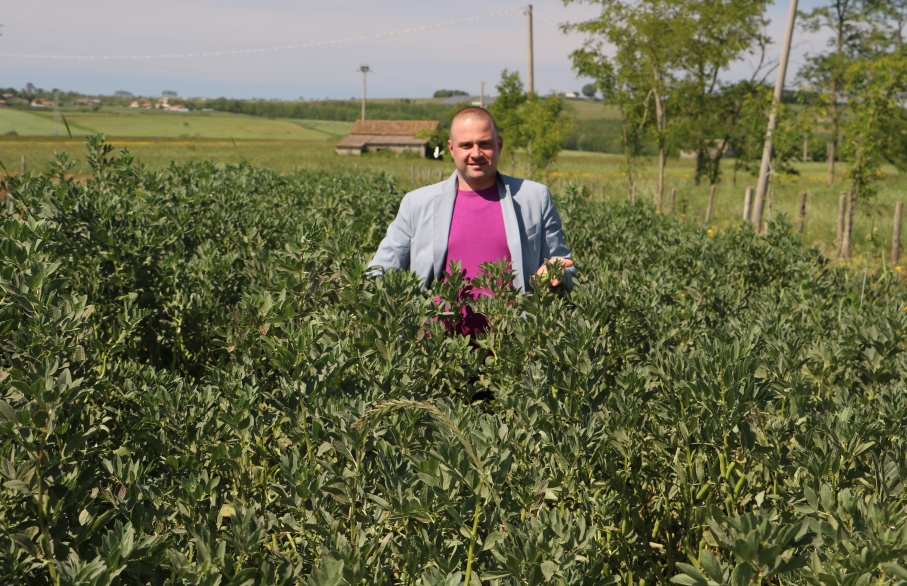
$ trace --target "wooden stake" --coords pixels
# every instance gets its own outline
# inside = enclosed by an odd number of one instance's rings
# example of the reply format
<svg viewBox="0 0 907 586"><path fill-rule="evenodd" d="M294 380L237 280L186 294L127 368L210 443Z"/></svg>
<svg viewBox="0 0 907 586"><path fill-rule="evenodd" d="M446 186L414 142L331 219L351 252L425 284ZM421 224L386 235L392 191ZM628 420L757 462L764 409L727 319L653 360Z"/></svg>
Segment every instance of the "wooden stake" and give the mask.
<svg viewBox="0 0 907 586"><path fill-rule="evenodd" d="M711 221L713 210L717 186L716 184L711 184L710 191L705 220L707 224Z"/></svg>
<svg viewBox="0 0 907 586"><path fill-rule="evenodd" d="M558 180L558 192L562 194L563 192L563 177L559 177Z"/></svg>
<svg viewBox="0 0 907 586"><path fill-rule="evenodd" d="M293 167L293 172L294 174L297 173L298 169L298 165L296 164L294 164Z"/></svg>
<svg viewBox="0 0 907 586"><path fill-rule="evenodd" d="M839 199L838 217L836 241L838 246L838 252L839 258L842 257L843 251L843 241L845 226L845 221L847 202L847 193L841 192Z"/></svg>
<svg viewBox="0 0 907 586"><path fill-rule="evenodd" d="M670 209L671 213L674 213L676 209L676 188L672 188L670 196Z"/></svg>
<svg viewBox="0 0 907 586"><path fill-rule="evenodd" d="M899 259L901 225L903 206L903 202L898 201L895 207L893 232L891 258L891 263L893 266L897 266Z"/></svg>
<svg viewBox="0 0 907 586"><path fill-rule="evenodd" d="M439 182L442 181L443 181L443 170L439 169L438 178Z"/></svg>
<svg viewBox="0 0 907 586"><path fill-rule="evenodd" d="M746 222L750 220L750 215L752 203L753 187L751 186L747 186L745 192L744 204L743 213L743 221Z"/></svg>
<svg viewBox="0 0 907 586"><path fill-rule="evenodd" d="M807 191L802 192L800 197L799 216L798 221L797 234L802 234L804 230L806 213L807 195Z"/></svg>
<svg viewBox="0 0 907 586"><path fill-rule="evenodd" d="M26 155L22 154L21 159L20 171L23 176L26 172Z"/></svg>

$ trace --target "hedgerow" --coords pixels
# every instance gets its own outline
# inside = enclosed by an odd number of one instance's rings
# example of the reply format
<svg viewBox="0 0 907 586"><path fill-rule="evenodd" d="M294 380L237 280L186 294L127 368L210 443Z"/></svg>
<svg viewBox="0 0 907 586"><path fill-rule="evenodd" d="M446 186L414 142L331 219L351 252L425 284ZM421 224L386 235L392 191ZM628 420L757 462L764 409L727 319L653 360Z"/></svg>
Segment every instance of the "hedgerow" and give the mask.
<svg viewBox="0 0 907 586"><path fill-rule="evenodd" d="M497 283L505 268L496 266L488 284L498 295L474 303L490 319L490 331L476 339L445 335L444 319L455 311L460 284L455 278L423 293L415 276L397 271L376 279L364 269L402 197L393 177L348 172L283 174L246 165L179 164L154 172L94 137L87 152L93 175L86 180L70 179L65 157L48 173L7 177L0 229L0 579L5 583L104 584L428 584L491 583L869 584L905 581L907 468L907 373L905 287L897 272L854 273L829 265L816 251L804 249L782 220L762 236L745 227L715 233L656 214L648 205L594 202L576 185L556 200L581 272L573 292L519 294Z"/></svg>

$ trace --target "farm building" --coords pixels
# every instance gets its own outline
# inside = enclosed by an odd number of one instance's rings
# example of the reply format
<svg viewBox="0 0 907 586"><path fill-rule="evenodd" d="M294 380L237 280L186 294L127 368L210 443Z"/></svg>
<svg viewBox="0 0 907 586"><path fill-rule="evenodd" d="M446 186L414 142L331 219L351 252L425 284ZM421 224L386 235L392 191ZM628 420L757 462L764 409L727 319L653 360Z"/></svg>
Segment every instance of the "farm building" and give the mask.
<svg viewBox="0 0 907 586"><path fill-rule="evenodd" d="M415 137L422 131L435 131L438 127L440 122L429 120L357 120L350 134L334 147L338 155L359 155L365 152L372 152L386 150L398 153L415 153L426 159L429 155L429 139Z"/></svg>

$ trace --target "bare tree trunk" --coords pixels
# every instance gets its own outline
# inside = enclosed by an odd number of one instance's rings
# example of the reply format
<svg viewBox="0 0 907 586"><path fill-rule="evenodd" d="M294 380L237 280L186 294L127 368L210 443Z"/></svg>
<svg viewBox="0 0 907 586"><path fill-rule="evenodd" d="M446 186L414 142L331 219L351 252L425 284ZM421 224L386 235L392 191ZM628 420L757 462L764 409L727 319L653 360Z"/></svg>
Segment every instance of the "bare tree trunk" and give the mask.
<svg viewBox="0 0 907 586"><path fill-rule="evenodd" d="M662 98L659 92L660 80L660 75L657 69L652 68L655 80L654 94L656 111L656 123L658 138L658 175L655 199L656 209L660 210L662 206L664 190L664 184L666 161L667 156L666 151L666 141L665 137L666 129L666 118L662 102Z"/></svg>
<svg viewBox="0 0 907 586"><path fill-rule="evenodd" d="M830 186L834 183L835 163L835 152L836 138L834 138L828 143L827 154L828 171L826 184Z"/></svg>

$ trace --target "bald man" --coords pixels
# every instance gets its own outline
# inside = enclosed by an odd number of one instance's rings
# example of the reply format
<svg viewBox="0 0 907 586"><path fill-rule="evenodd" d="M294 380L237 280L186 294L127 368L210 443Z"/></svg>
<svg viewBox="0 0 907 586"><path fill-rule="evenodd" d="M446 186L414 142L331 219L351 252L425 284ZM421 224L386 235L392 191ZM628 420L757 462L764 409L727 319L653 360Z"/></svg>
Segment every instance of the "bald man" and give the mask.
<svg viewBox="0 0 907 586"><path fill-rule="evenodd" d="M397 269L413 271L421 277L426 288L449 272L451 263L458 260L467 280L478 276L482 263L506 261L514 272L513 286L522 291L530 290L530 276L547 272L546 261L558 261L565 269L564 284L571 287L575 269L563 235L561 221L547 187L538 183L501 174L497 169L503 142L491 114L481 107L469 107L458 112L452 119L448 146L457 170L446 181L418 189L405 195L396 216L368 267L382 270ZM556 287L561 281L552 278L549 286Z"/></svg>

